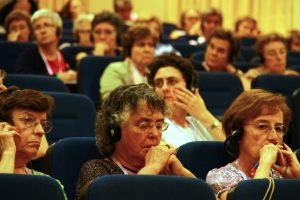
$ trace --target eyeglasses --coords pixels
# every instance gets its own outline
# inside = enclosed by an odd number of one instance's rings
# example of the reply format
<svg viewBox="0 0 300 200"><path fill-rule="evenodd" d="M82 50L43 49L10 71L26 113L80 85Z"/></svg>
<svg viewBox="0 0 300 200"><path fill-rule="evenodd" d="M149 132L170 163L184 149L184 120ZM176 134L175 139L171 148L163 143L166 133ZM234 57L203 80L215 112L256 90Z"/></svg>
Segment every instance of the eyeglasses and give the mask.
<svg viewBox="0 0 300 200"><path fill-rule="evenodd" d="M32 117L31 116L28 116L24 117L16 118L19 119L28 129L31 128L35 127L39 124L41 124L42 127L45 133L49 133L53 128L53 126L51 122L49 121L38 121Z"/></svg>
<svg viewBox="0 0 300 200"><path fill-rule="evenodd" d="M265 134L268 134L274 129L277 135L282 135L282 136L286 135L286 134L288 130L288 129L285 125L281 124L278 124L273 127L270 123L262 122L256 122L258 123L254 123L246 124L247 125L251 125L255 127L255 129L256 129L261 132Z"/></svg>
<svg viewBox="0 0 300 200"><path fill-rule="evenodd" d="M33 28L35 31L39 31L43 29L43 28L48 29L56 26L53 24L47 23L43 23L45 24L39 24L35 26L33 26Z"/></svg>
<svg viewBox="0 0 300 200"><path fill-rule="evenodd" d="M168 126L168 124L167 123L162 121L162 122L153 123L153 124L149 122L142 122L138 124L137 123L137 127L143 131L148 132L151 130L152 130L153 126L155 126L155 128L156 128L158 132L162 132L166 130L167 130Z"/></svg>
<svg viewBox="0 0 300 200"><path fill-rule="evenodd" d="M6 71L2 69L0 69L0 77L1 79L5 79L6 75Z"/></svg>

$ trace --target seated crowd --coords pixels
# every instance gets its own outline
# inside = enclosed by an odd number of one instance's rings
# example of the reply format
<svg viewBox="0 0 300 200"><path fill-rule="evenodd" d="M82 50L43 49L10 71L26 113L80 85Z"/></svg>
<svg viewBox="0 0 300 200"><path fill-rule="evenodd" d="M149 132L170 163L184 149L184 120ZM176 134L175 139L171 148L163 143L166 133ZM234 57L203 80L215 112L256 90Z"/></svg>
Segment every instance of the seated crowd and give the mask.
<svg viewBox="0 0 300 200"><path fill-rule="evenodd" d="M110 63L98 78L99 91L102 102L97 112L95 137L97 149L105 157L88 161L83 164L78 177L76 189L76 199L80 199L81 193L97 177L116 174L139 174L181 176L197 178L176 156L177 149L187 143L197 141L223 141L226 152L235 160L222 167L213 169L207 174L206 181L212 188L217 198L224 199L231 195L240 181L270 177L277 179L287 178L300 179L300 164L289 145L283 142L283 137L287 134L292 118L292 113L283 95L260 89L252 89L251 85L254 79L263 74L274 74L299 76L299 72L288 65L288 52L299 52L300 46L299 31L293 31L288 39L277 33L261 34L256 20L249 16L237 19L234 31L222 29L223 15L215 8L202 13L197 10L188 10L182 14L180 28L175 28L167 33L162 29L162 24L157 17L139 18L133 15L131 0L114 0L116 13L105 11L95 14L84 13L80 0L69 0L60 13L45 9L37 9L32 13L14 8L3 20L7 42L37 42L34 47L20 53L13 67L14 73L53 76L61 80L66 84L76 84L81 81L78 77L80 70L80 61L86 57L103 56L122 57L122 61ZM25 174L49 176L30 167L29 162L44 156L48 147L47 134L53 127L49 119L53 111L55 103L52 97L39 91L14 87L5 87L4 82L6 72L0 68L0 173ZM210 73L219 72L232 74L240 80L244 90L227 109L222 119L216 118L207 107L198 86L199 71ZM199 51L193 53L188 57L181 56L182 52L172 47L174 41L199 46ZM66 21L73 24L71 36L75 42L62 43ZM67 46L78 46L89 47L89 50L77 52L73 55L66 54L63 49ZM246 61L241 52L245 47L255 51L257 55ZM246 70L238 68L240 62L253 65ZM249 38L255 42L246 47L243 42ZM58 184L63 188L62 184L57 180Z"/></svg>

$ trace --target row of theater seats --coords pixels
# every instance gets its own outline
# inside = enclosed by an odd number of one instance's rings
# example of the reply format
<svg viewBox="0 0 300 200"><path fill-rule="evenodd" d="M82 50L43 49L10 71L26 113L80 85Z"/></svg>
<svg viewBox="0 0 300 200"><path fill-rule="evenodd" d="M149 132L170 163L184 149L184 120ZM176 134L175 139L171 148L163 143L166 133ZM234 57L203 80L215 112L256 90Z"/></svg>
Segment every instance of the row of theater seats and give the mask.
<svg viewBox="0 0 300 200"><path fill-rule="evenodd" d="M130 199L152 199L146 197L153 195L152 192L158 192L155 199L165 199L165 194L171 195L166 199L197 199L201 197L204 199L212 199L211 192L207 186L197 186L199 181L195 181L196 185L192 186L193 182L187 179L171 177L155 176L146 177L140 176L129 178L133 176L122 176L114 178L101 178L94 182L87 192L89 193L88 197L91 199L94 195L98 196L109 197L108 199ZM65 188L65 191L69 199L74 199L76 183L80 169L84 162L91 159L99 159L104 157L98 151L95 144L95 138L89 137L82 137L80 138L66 138L59 141L50 147L45 157L32 163L33 168L46 173L61 181ZM195 174L197 178L205 180L207 172L212 169L220 167L234 160L225 153L223 142L203 141L201 142L194 142L188 143L180 147L177 153L178 157L186 168ZM275 192L275 199L282 199L283 195L281 188L288 192L288 198L293 199L291 195L298 195L298 189L300 185L300 180L283 180L281 181L276 181ZM266 181L255 181L258 183L245 183L246 185L251 184L251 189L246 187L243 193L239 193L238 199L263 199L258 197L266 188ZM184 197L180 194L176 193L184 192L184 195L192 195ZM300 152L297 152L297 158L300 159ZM245 191L251 196L242 195ZM256 187L261 188L254 193ZM283 188L286 184L290 188ZM174 197L169 192L176 194ZM189 191L187 194L184 190ZM207 198L203 197L208 194ZM182 192L181 188L185 188ZM203 182L201 185L205 185ZM145 196L141 196L143 193Z"/></svg>
<svg viewBox="0 0 300 200"><path fill-rule="evenodd" d="M62 138L74 136L94 136L95 118L96 109L94 105L99 99L99 78L108 64L112 59L116 60L119 58L113 57L87 57L82 60L80 65L79 80L79 90L80 94L68 93L65 85L59 79L48 76L13 74L8 74L3 83L8 86L15 85L21 88L29 88L47 92L55 98L56 104L56 108L52 120L54 123L54 131L48 137L51 143ZM225 111L238 95L242 93L243 89L242 85L238 77L232 74L226 73L218 73L198 72L200 77L198 84L200 93L204 100L208 109L215 115L221 118ZM294 116L289 134L286 137L286 142L295 149L300 147L300 97L298 88L300 87L300 76L269 75L261 75L253 81L252 88L262 88L274 92L281 93L286 96L288 103L292 109Z"/></svg>

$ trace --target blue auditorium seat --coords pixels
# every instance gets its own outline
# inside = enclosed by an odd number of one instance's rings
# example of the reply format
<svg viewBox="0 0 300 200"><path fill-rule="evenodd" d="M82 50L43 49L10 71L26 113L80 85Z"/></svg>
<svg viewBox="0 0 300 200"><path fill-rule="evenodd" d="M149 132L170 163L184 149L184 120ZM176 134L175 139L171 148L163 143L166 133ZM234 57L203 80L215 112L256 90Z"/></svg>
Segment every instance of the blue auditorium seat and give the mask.
<svg viewBox="0 0 300 200"><path fill-rule="evenodd" d="M180 147L177 153L177 156L184 166L188 169L197 177L201 179L205 180L208 172L214 168L219 168L233 161L233 158L229 156L226 152L224 148L224 142L212 141L197 141L193 142L187 143L181 146Z"/></svg>
<svg viewBox="0 0 300 200"><path fill-rule="evenodd" d="M75 195L77 181L81 167L86 161L93 159L99 159L103 157L97 150L94 137L73 137L71 138L67 138L60 140L49 147L45 156L38 160L33 162L33 168L37 170L45 173L50 175L54 178L58 179L64 186L65 191L68 199L74 199Z"/></svg>
<svg viewBox="0 0 300 200"><path fill-rule="evenodd" d="M51 92L45 92L54 98L55 102L55 109L53 115L50 119L54 126L52 131L48 134L46 136L49 142L52 143L61 139L69 137L94 137L95 133L95 129L96 109L93 102L87 96L80 94L67 93Z"/></svg>
<svg viewBox="0 0 300 200"><path fill-rule="evenodd" d="M238 184L234 194L234 199L239 200L248 200L263 199L269 185L269 181L266 179L253 179L249 180L242 181ZM292 199L299 199L299 195L300 181L299 179L274 179L275 186L274 189L273 195L271 199L273 200Z"/></svg>
<svg viewBox="0 0 300 200"><path fill-rule="evenodd" d="M238 96L242 93L243 89L242 83L239 78L235 75L230 73L220 72L198 72L200 77L198 83L200 95L201 95L209 111L216 116L222 116L227 109L234 100Z"/></svg>
<svg viewBox="0 0 300 200"><path fill-rule="evenodd" d="M6 200L60 200L64 200L64 194L62 189L58 182L52 178L47 176L34 175L20 174L0 174L1 199Z"/></svg>
<svg viewBox="0 0 300 200"><path fill-rule="evenodd" d="M216 198L212 190L206 182L199 179L172 176L154 175L110 175L96 178L90 185L83 198L83 200L96 200L103 199L118 200L122 199L139 200L141 199L146 200L164 200L168 199L177 200L187 199L191 200L195 199L204 199L211 200Z"/></svg>
<svg viewBox="0 0 300 200"><path fill-rule="evenodd" d="M32 48L37 44L32 43L16 42L0 41L0 68L5 70L8 73L13 73L14 71L13 67L15 62L19 55L28 49Z"/></svg>
<svg viewBox="0 0 300 200"><path fill-rule="evenodd" d="M39 75L21 74L7 74L6 78L4 80L4 85L9 86L17 86L22 89L32 89L42 91L47 91L64 92L68 92L68 90L66 86L60 79L50 76Z"/></svg>

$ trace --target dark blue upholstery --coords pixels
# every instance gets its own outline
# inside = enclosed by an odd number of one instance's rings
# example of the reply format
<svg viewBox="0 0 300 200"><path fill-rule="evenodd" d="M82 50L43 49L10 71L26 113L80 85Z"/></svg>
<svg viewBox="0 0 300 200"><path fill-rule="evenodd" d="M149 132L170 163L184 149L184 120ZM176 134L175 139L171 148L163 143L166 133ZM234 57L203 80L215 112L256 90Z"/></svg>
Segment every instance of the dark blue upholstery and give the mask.
<svg viewBox="0 0 300 200"><path fill-rule="evenodd" d="M70 64L71 66L75 66L77 65L76 60L76 55L81 52L84 52L88 54L92 51L93 47L85 46L67 46L69 47L65 47L61 50L64 54L65 55L69 57L70 58L71 58ZM73 42L75 42L74 40Z"/></svg>
<svg viewBox="0 0 300 200"><path fill-rule="evenodd" d="M0 174L1 199L6 200L60 200L64 200L64 196L63 191L61 187L57 181L50 177L46 176L13 174Z"/></svg>
<svg viewBox="0 0 300 200"><path fill-rule="evenodd" d="M99 81L102 74L107 66L112 62L114 62L121 61L121 57L96 56L90 56L83 58L80 63L80 68L78 76L79 76L79 92L88 96L95 102L99 102L100 96L99 89L100 91Z"/></svg>
<svg viewBox="0 0 300 200"><path fill-rule="evenodd" d="M172 43L173 48L179 51L183 57L188 58L189 58L196 52L203 50L203 46L199 45L190 45L187 43L188 44L180 43Z"/></svg>
<svg viewBox="0 0 300 200"><path fill-rule="evenodd" d="M74 199L75 195L77 181L81 167L86 161L93 159L102 158L96 147L94 137L81 137L77 138L67 138L60 140L54 144L50 146L46 154L46 156L39 160L33 162L33 167L38 170L48 174L57 179L61 181L64 186L66 194L69 199Z"/></svg>
<svg viewBox="0 0 300 200"><path fill-rule="evenodd" d="M22 89L33 89L41 91L49 91L64 92L68 92L68 90L66 86L61 80L51 76L36 75L22 74L7 74L6 78L4 79L4 83L7 87L10 86L17 86Z"/></svg>
<svg viewBox="0 0 300 200"><path fill-rule="evenodd" d="M240 45L243 46L254 47L254 46L256 42L256 38L246 37L244 37L240 39Z"/></svg>
<svg viewBox="0 0 300 200"><path fill-rule="evenodd" d="M227 109L230 105L235 99L243 91L243 87L241 81L236 75L228 73L216 72L198 72L200 77L198 83L200 94L204 100L205 104L209 111L213 114L217 116L222 116Z"/></svg>
<svg viewBox="0 0 300 200"><path fill-rule="evenodd" d="M215 199L214 193L207 183L199 179L195 179L191 178L183 177L152 175L132 175L128 176L124 175L111 175L97 178L93 181L89 187L85 200L96 200L103 199L118 200L122 199L139 200L165 200L169 199L176 200L180 200L187 199L191 200L196 199L205 199L210 200Z"/></svg>
<svg viewBox="0 0 300 200"><path fill-rule="evenodd" d="M252 84L252 88L260 88L268 90L274 92L281 93L285 96L286 96L288 104L291 105L291 98L292 94L296 89L300 87L300 76L287 75L267 74L266 75L262 75L253 80Z"/></svg>
<svg viewBox="0 0 300 200"><path fill-rule="evenodd" d="M79 94L64 93L54 92L45 92L53 97L54 97L55 103L55 109L53 115L50 119L54 126L53 130L47 135L47 138L50 143L52 143L60 139L68 137L93 137L95 133L95 124L96 110L94 104L87 96Z"/></svg>
<svg viewBox="0 0 300 200"><path fill-rule="evenodd" d="M295 152L297 158L300 163L300 149L297 149Z"/></svg>
<svg viewBox="0 0 300 200"><path fill-rule="evenodd" d="M300 88L296 89L292 95L292 104L293 118L291 126L292 129L290 133L292 133L291 140L291 145L293 149L299 149L300 147ZM300 159L300 152L298 152L299 156Z"/></svg>
<svg viewBox="0 0 300 200"><path fill-rule="evenodd" d="M256 54L256 49L254 47L242 46L240 49L240 53L239 57L241 57L244 61L249 62L251 62L252 59L255 58Z"/></svg>
<svg viewBox="0 0 300 200"><path fill-rule="evenodd" d="M163 29L163 33L167 35L168 35L174 30L178 29L177 25L172 23L168 23L164 22L163 24L162 22Z"/></svg>
<svg viewBox="0 0 300 200"><path fill-rule="evenodd" d="M0 41L0 53L1 51L0 58L0 68L5 70L5 71L9 73L13 73L14 71L13 67L15 62L19 55L28 49L32 48L36 45L33 43L14 42L3 41Z"/></svg>
<svg viewBox="0 0 300 200"><path fill-rule="evenodd" d="M236 68L244 72L247 72L249 69L257 67L259 65L256 63L240 62L235 62L234 65Z"/></svg>
<svg viewBox="0 0 300 200"><path fill-rule="evenodd" d="M206 176L209 171L214 168L218 168L224 166L233 160L225 151L223 142L209 141L199 141L187 143L181 146L180 147L177 153L179 159L185 167L191 171L196 176L204 180L206 179Z"/></svg>
<svg viewBox="0 0 300 200"><path fill-rule="evenodd" d="M263 199L264 196L267 189L269 185L269 181L266 179L253 179L251 180L241 181L238 185L234 193L234 199L241 200L250 200ZM299 179L275 179L274 181L275 185L274 194L273 192L272 200L294 199L299 199L299 195L300 181Z"/></svg>

